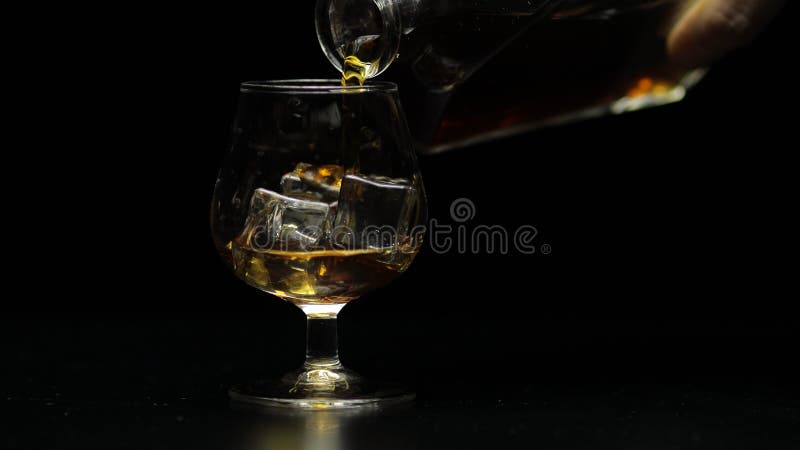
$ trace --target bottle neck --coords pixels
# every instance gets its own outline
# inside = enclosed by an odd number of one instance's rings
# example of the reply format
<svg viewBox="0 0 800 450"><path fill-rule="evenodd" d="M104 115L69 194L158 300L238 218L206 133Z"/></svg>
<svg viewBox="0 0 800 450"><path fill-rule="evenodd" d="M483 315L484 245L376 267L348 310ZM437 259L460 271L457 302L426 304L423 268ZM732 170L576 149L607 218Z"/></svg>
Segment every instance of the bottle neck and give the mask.
<svg viewBox="0 0 800 450"><path fill-rule="evenodd" d="M401 52L401 41L426 41L413 46L403 44L402 57L407 61L414 61L422 52L427 52L429 61L422 61L423 71L434 71L439 75L426 81L424 73L421 81L428 86L440 86L444 89L454 83L448 70L464 73L469 72L488 55L504 44L503 33L496 30L488 33L485 39L478 39L479 47L485 47L488 41L489 48L475 48L470 53L472 61L460 61L464 56L447 54L447 49L453 45L442 45L443 41L462 40L473 34L485 34L477 17L484 16L506 16L515 23L529 22L533 18L549 14L562 0L318 0L316 8L316 31L321 46L328 59L339 71L343 71L347 57L357 57L360 64L365 64L365 78L372 78L379 75L391 66ZM451 18L454 23L463 23L459 29L446 31L446 35L436 34L442 22L447 23ZM512 37L516 27L511 27L506 37Z"/></svg>
<svg viewBox="0 0 800 450"><path fill-rule="evenodd" d="M406 35L412 32L418 27L429 21L440 17L462 15L492 15L529 16L540 14L543 10L552 11L557 4L570 3L586 3L586 0L579 2L571 0L459 0L443 1L439 0L363 0L370 2L374 1L382 15L395 14L399 17L402 34Z"/></svg>

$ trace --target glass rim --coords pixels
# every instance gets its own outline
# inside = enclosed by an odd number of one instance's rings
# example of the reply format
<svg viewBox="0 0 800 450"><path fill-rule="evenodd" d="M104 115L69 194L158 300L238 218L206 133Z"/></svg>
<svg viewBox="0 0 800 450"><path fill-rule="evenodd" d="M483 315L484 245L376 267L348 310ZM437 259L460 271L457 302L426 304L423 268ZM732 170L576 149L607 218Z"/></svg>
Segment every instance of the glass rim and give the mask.
<svg viewBox="0 0 800 450"><path fill-rule="evenodd" d="M286 79L282 80L268 80L243 82L240 86L241 92L287 93L298 94L353 94L369 92L396 93L398 89L397 84L392 82L380 81L368 81L362 86L342 86L340 79Z"/></svg>

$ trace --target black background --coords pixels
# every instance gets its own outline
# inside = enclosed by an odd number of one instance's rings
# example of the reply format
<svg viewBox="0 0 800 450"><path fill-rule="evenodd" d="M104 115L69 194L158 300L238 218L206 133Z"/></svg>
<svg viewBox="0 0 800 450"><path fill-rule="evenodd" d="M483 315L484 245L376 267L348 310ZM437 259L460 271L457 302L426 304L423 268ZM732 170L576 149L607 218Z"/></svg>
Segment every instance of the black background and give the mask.
<svg viewBox="0 0 800 450"><path fill-rule="evenodd" d="M697 384L734 392L754 389L781 398L797 398L796 342L796 165L794 161L796 115L795 8L792 4L756 42L720 62L683 103L647 111L556 128L420 159L430 203L430 217L450 224L450 202L463 196L475 202L478 216L467 224L532 225L538 229L537 244L550 244L550 255L436 254L427 248L400 280L349 305L340 316L343 361L367 375L402 378L430 400L515 391L508 386L617 383ZM54 386L76 398L104 398L103 391L138 399L144 391L202 389L254 373L279 374L303 361L303 316L296 308L238 282L215 253L208 226L209 206L218 167L224 156L241 80L336 76L315 42L312 1L278 7L270 4L180 8L144 5L125 11L103 11L99 20L68 21L48 16L31 36L32 52L17 44L12 51L21 80L8 88L23 99L8 171L21 170L23 181L8 191L12 245L21 245L17 294L4 296L5 389L20 396Z"/></svg>

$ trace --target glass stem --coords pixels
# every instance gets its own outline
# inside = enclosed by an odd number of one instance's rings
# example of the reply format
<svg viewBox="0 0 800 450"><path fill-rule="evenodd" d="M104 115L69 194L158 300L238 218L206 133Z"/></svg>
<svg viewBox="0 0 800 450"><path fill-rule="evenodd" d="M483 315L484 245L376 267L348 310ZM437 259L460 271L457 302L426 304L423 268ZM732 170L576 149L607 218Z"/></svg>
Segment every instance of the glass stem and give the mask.
<svg viewBox="0 0 800 450"><path fill-rule="evenodd" d="M337 315L344 305L304 305L300 307L307 315L307 333L305 366L306 370L323 369L333 369L341 367L338 355L338 330Z"/></svg>

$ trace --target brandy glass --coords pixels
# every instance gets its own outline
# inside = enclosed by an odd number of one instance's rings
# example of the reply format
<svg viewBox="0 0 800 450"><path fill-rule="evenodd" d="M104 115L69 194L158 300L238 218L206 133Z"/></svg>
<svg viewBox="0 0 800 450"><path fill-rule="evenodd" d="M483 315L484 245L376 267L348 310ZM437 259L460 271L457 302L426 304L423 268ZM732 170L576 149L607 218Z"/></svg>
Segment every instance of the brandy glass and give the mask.
<svg viewBox="0 0 800 450"><path fill-rule="evenodd" d="M263 405L305 408L342 408L374 405L411 398L411 394L393 385L368 381L342 366L338 356L337 315L347 303L392 281L408 268L422 245L426 215L426 199L406 121L398 100L396 84L376 81L359 87L343 87L339 80L292 80L242 83L231 148L217 180L211 212L212 235L219 252L241 280L258 289L295 304L307 315L307 348L304 366L276 381L261 380L231 388L231 399Z"/></svg>

